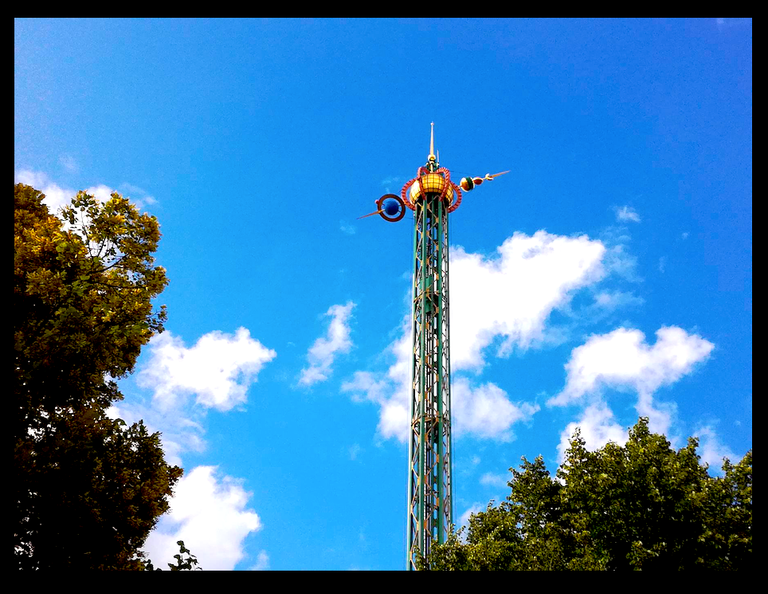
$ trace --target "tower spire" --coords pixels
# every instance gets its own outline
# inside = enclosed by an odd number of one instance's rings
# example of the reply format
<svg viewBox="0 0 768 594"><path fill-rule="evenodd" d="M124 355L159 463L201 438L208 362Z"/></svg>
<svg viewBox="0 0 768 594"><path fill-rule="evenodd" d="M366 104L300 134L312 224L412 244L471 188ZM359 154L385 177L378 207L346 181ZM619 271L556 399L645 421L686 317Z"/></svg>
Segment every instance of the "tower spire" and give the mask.
<svg viewBox="0 0 768 594"><path fill-rule="evenodd" d="M434 141L434 122L431 122L431 130L430 145L430 149L428 157L428 160L431 160L435 158Z"/></svg>
<svg viewBox="0 0 768 594"><path fill-rule="evenodd" d="M434 172L439 168L439 165L434 146L434 122L431 123L430 145L430 149L426 166L429 171Z"/></svg>

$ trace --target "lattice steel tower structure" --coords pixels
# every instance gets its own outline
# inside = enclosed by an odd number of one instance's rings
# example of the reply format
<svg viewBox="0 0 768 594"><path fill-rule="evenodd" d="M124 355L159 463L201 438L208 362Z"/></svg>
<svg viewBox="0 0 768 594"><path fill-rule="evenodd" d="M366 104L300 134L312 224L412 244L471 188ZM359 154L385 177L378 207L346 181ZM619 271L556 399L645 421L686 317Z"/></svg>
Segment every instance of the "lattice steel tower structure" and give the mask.
<svg viewBox="0 0 768 594"><path fill-rule="evenodd" d="M462 199L462 189L466 192L504 172L483 177L464 177L458 186L451 181L449 170L440 166L434 148L434 124L432 124L429 153L426 164L418 169L417 176L403 186L400 196L388 194L376 200L378 210L365 216L378 214L387 221L394 222L403 218L407 208L414 212L414 233L412 307L412 377L410 395L410 432L408 458L407 549L407 569L414 570L419 554L427 556L433 543L443 543L451 529L453 514L452 450L451 425L448 215L458 208Z"/></svg>

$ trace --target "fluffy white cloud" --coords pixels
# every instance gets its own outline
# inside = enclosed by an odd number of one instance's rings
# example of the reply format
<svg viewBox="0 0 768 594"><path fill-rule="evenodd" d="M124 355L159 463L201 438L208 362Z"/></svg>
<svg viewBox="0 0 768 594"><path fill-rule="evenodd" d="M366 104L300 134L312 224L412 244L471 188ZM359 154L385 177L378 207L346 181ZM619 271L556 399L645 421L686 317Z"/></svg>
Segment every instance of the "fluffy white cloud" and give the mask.
<svg viewBox="0 0 768 594"><path fill-rule="evenodd" d="M579 420L568 424L566 428L561 434L561 438L558 448L558 464L563 462L569 440L572 436L577 426L588 450L595 451L610 442L623 446L629 438L627 429L616 423L612 412L604 402L598 402L587 407L583 412ZM735 462L739 459L728 446L722 443L714 428L710 425L698 427L693 435L699 438L699 446L698 450L702 463L709 464L711 472L722 473L723 458L728 458L731 462Z"/></svg>
<svg viewBox="0 0 768 594"><path fill-rule="evenodd" d="M372 402L380 407L379 416L378 432L383 439L395 438L403 443L407 441L410 423L408 379L405 383L394 381L385 375L364 371L356 371L351 379L343 382L340 391L351 394L352 400Z"/></svg>
<svg viewBox="0 0 768 594"><path fill-rule="evenodd" d="M205 409L229 410L246 399L247 391L264 365L277 355L252 337L247 329L241 328L233 335L213 331L201 337L193 347L187 348L181 339L167 332L153 338L149 345L149 358L142 363L137 378L137 385L152 389L153 395L150 404L122 403L111 411L130 422L143 418L151 431L161 431L163 448L169 463L181 465L181 454L186 451L203 451L205 444L203 438L205 431L201 421ZM156 529L150 534L145 547L156 566L164 567L178 551L177 540L183 540L205 569L232 569L244 557L243 542L248 534L261 528L259 516L247 507L250 494L245 491L240 480L227 476L221 476L213 466L200 466L185 475L176 486L169 513L162 517ZM264 552L257 561L257 566L268 567L268 558Z"/></svg>
<svg viewBox="0 0 768 594"><path fill-rule="evenodd" d="M412 356L411 351L411 336L409 319L404 319L401 325L401 336L387 347L387 355L394 358L394 362L386 373L362 371L355 372L352 378L342 383L341 391L350 394L353 400L372 402L380 407L378 434L385 439L395 438L404 444L408 438L410 423L410 392Z"/></svg>
<svg viewBox="0 0 768 594"><path fill-rule="evenodd" d="M45 173L28 170L20 170L15 173L15 181L18 183L23 183L31 186L45 194L45 198L43 202L47 205L52 213L56 213L60 207L65 206L77 194L77 190L62 188L50 179ZM87 193L96 197L99 201L104 202L110 198L114 190L103 184L84 189Z"/></svg>
<svg viewBox="0 0 768 594"><path fill-rule="evenodd" d="M611 441L622 444L626 441L626 430L617 424L604 398L604 389L611 388L622 391L633 391L637 393L636 410L638 414L649 418L649 426L652 431L667 434L674 420L676 409L675 403L654 403L653 394L659 387L672 384L693 371L695 365L706 360L714 347L712 343L695 334L689 334L679 327L662 327L656 332L657 340L653 346L647 344L643 333L639 330L620 328L608 334L591 336L585 344L574 349L566 366L567 376L565 389L547 402L547 406L563 406L573 404L587 404L580 420L569 424L562 433L558 449L561 459L576 426L580 427L588 448L596 449Z"/></svg>
<svg viewBox="0 0 768 594"><path fill-rule="evenodd" d="M496 257L487 258L479 254L468 253L460 246L452 250L451 257L451 370L471 369L478 370L484 366L483 351L499 336L502 342L497 354L501 356L509 354L514 347L526 348L536 341L543 341L545 322L554 309L566 305L576 290L599 281L606 274L602 261L607 249L600 241L590 240L587 236L571 237L560 236L538 231L532 236L517 232L498 248Z"/></svg>
<svg viewBox="0 0 768 594"><path fill-rule="evenodd" d="M624 445L628 438L627 430L617 423L612 412L604 402L597 402L587 407L583 412L579 420L568 424L562 433L558 448L558 463L563 463L564 455L569 445L569 441L578 426L587 449L593 451L602 447L611 441L619 445Z"/></svg>
<svg viewBox="0 0 768 594"><path fill-rule="evenodd" d="M155 402L163 409L174 408L186 396L194 394L198 405L225 411L245 402L250 384L255 382L262 367L276 356L276 352L263 346L258 340L253 339L247 329L240 327L233 336L216 330L201 337L193 347L187 348L181 339L167 331L153 338L149 343L150 359L138 374L137 381L139 386L153 389Z"/></svg>
<svg viewBox="0 0 768 594"><path fill-rule="evenodd" d="M245 491L240 480L218 474L215 466L199 466L180 479L170 502L171 510L160 521L148 538L144 548L156 567L166 568L166 563L174 561L173 555L178 553L177 541L182 540L187 548L196 556L202 568L208 570L231 570L244 557L243 542L249 533L262 529L261 520L255 512L247 507L251 494ZM268 563L266 552L259 555L257 565Z"/></svg>
<svg viewBox="0 0 768 594"><path fill-rule="evenodd" d="M348 321L355 304L351 301L343 305L335 305L328 309L325 315L331 317L326 336L318 338L309 350L307 357L310 366L302 370L299 380L299 385L310 386L318 382L326 380L332 372L332 366L337 353L348 353L352 346Z"/></svg>
<svg viewBox="0 0 768 594"><path fill-rule="evenodd" d="M527 403L513 403L502 389L491 382L474 388L466 377L453 378L451 390L452 428L454 436L469 435L480 438L510 441L514 438L511 428L516 422L528 422L540 407ZM351 379L342 384L342 391L352 394L353 399L372 402L380 407L378 431L384 439L393 437L404 443L408 438L410 427L410 407L411 389L410 385L411 361L410 333L404 332L400 339L390 345L389 349L395 356L396 361L389 369L387 375L361 371L355 372Z"/></svg>
<svg viewBox="0 0 768 594"><path fill-rule="evenodd" d="M528 403L512 403L505 392L495 384L489 382L474 389L467 378L459 378L453 382L451 394L452 420L452 428L456 436L468 434L481 438L494 439L506 442L512 441L514 436L511 430L512 425L518 422L529 422L534 414L539 410L539 406Z"/></svg>
<svg viewBox="0 0 768 594"><path fill-rule="evenodd" d="M47 205L51 213L57 213L59 209L69 203L72 198L77 194L77 191L62 188L57 184L51 181L45 173L28 170L15 171L15 182L25 184L33 187L46 195L43 203Z"/></svg>
<svg viewBox="0 0 768 594"><path fill-rule="evenodd" d="M662 327L656 332L657 340L653 347L645 343L645 335L640 331L621 327L608 334L591 336L587 342L573 350L566 366L567 382L562 392L548 401L548 405L564 405L582 400L586 394L599 394L603 387L630 388L642 395L650 395L661 386L672 384L693 370L694 365L707 359L714 347L712 343L695 334L691 335L679 327Z"/></svg>
<svg viewBox="0 0 768 594"><path fill-rule="evenodd" d="M540 231L531 236L517 232L500 246L495 257L490 258L466 252L462 247L453 248L451 255L451 334L452 406L454 432L483 438L512 440L512 424L521 421L528 421L538 408L528 403L514 404L502 389L491 383L475 388L455 373L464 370L480 371L485 363L483 350L499 337L502 341L497 355L507 356L514 347L525 348L537 341L544 341L545 322L554 309L565 306L578 289L597 282L607 273L601 261L607 251L604 245L585 236L563 237ZM342 391L350 393L354 399L369 401L380 406L379 434L385 438L395 437L402 442L407 441L410 421L411 328L409 315L403 322L399 339L388 346L387 355L395 358L387 373L357 372L342 385Z"/></svg>
<svg viewBox="0 0 768 594"><path fill-rule="evenodd" d="M60 208L68 204L79 191L74 189L60 187L57 183L51 181L48 175L43 172L28 170L19 170L14 173L15 183L22 183L33 187L45 195L44 203L48 206L51 213L56 214ZM149 204L154 204L158 201L142 189L129 183L123 183L120 187L122 195L129 198L140 210ZM114 189L104 184L100 184L83 189L84 191L103 203L110 199ZM77 167L73 158L69 156L63 156L61 161L65 168L71 171L75 171Z"/></svg>
<svg viewBox="0 0 768 594"><path fill-rule="evenodd" d="M107 202L115 191L114 189L108 186L103 184L98 184L100 185L90 187L85 189L86 193L95 197L99 202L103 203Z"/></svg>

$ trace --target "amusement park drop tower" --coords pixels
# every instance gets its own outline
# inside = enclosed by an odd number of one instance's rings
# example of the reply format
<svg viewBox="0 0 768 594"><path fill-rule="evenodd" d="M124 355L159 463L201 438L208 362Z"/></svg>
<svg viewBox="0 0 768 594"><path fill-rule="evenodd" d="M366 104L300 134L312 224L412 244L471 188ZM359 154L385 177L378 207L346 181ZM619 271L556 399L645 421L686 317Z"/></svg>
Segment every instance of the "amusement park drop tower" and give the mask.
<svg viewBox="0 0 768 594"><path fill-rule="evenodd" d="M432 124L429 155L426 164L418 169L417 176L403 186L400 196L388 193L376 201L377 210L369 215L377 214L391 223L404 218L406 208L413 211L415 219L412 326L412 375L410 405L410 429L408 463L407 546L407 569L415 570L418 554L427 556L433 543L443 543L451 528L453 513L449 324L449 262L448 215L458 208L462 199L462 190L467 191L506 172L480 177L461 178L459 186L452 182L449 170L439 165L434 148L434 124Z"/></svg>

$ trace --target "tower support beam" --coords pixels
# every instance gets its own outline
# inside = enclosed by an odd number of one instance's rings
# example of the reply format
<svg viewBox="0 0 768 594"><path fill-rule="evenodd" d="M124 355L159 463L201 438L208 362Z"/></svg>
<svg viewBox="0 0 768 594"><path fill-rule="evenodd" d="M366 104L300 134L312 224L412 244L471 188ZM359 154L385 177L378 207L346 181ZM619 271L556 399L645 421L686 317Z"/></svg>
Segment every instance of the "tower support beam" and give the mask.
<svg viewBox="0 0 768 594"><path fill-rule="evenodd" d="M453 505L451 470L452 464L450 394L448 213L449 203L443 191L420 191L413 203L415 223L414 240L413 311L413 344L408 492L407 563L409 569L416 569L416 558L428 555L433 544L444 542L451 528ZM432 169L427 175L436 175L437 166L432 158L425 169Z"/></svg>

